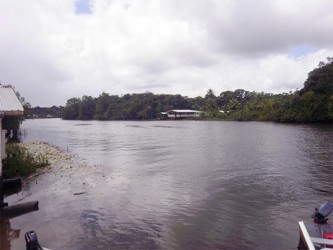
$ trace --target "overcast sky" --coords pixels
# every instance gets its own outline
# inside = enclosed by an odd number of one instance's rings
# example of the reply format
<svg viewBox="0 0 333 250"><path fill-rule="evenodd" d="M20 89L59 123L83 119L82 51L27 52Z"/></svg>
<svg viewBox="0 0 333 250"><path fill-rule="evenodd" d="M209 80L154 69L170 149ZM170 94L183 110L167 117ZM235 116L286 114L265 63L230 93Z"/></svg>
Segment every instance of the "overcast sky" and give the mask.
<svg viewBox="0 0 333 250"><path fill-rule="evenodd" d="M302 88L308 72L317 66L320 61L326 61L326 57L333 56L333 0L166 0L35 0L31 1L17 0L0 0L0 83L13 85L32 106L40 106L65 105L68 98L89 95L96 97L104 91L111 94L142 93L148 91L157 94L179 94L190 97L204 96L210 87L218 96L222 91L240 89L260 91L278 93L293 91Z"/></svg>

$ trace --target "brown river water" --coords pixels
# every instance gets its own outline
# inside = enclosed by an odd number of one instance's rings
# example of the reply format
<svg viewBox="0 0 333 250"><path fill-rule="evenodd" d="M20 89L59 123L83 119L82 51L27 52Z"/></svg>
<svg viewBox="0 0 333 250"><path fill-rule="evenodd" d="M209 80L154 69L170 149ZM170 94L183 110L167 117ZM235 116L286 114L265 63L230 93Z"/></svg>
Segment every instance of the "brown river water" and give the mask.
<svg viewBox="0 0 333 250"><path fill-rule="evenodd" d="M296 125L259 122L185 121L65 121L58 119L26 120L22 126L25 141L46 141L76 155L87 163L76 166L58 166L25 181L22 191L8 196L5 200L11 204L34 200L39 200L39 210L1 223L1 249L25 249L24 233L31 230L36 231L40 244L51 249L296 249L298 242L298 220L309 221L314 208L326 200L333 201L333 125Z"/></svg>

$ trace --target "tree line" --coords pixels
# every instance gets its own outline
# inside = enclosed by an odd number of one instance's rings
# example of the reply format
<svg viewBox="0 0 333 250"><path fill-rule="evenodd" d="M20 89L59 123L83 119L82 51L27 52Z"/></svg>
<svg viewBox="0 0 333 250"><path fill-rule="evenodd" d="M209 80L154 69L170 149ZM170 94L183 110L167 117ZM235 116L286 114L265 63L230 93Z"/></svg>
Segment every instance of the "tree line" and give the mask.
<svg viewBox="0 0 333 250"><path fill-rule="evenodd" d="M194 98L180 95L160 94L154 94L149 92L136 94L112 95L104 92L96 98L86 95L81 98L72 98L68 100L65 107L53 108L62 119L75 120L142 120L157 119L161 112L173 109L190 109L204 111L200 119L221 119L247 121L252 120L286 122L321 122L325 123L333 121L333 58L328 57L326 62L320 62L317 68L313 70L309 73L302 89L287 93L275 94L238 89L234 91L223 91L217 96L212 89L209 89L204 97L199 96ZM37 107L32 111L36 115Z"/></svg>

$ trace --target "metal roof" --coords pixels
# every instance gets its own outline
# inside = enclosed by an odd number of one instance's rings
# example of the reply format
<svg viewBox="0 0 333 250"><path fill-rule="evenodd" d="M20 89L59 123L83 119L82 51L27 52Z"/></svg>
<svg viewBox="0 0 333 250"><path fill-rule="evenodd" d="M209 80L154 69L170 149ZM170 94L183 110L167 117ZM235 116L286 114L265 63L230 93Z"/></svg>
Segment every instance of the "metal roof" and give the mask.
<svg viewBox="0 0 333 250"><path fill-rule="evenodd" d="M173 111L179 113L200 113L200 111L193 110L181 109L183 110L176 109L172 109L174 110L170 110L167 112Z"/></svg>
<svg viewBox="0 0 333 250"><path fill-rule="evenodd" d="M17 97L12 87L10 86L4 86L0 85L0 115L23 115L23 111L24 111L23 107L21 103Z"/></svg>

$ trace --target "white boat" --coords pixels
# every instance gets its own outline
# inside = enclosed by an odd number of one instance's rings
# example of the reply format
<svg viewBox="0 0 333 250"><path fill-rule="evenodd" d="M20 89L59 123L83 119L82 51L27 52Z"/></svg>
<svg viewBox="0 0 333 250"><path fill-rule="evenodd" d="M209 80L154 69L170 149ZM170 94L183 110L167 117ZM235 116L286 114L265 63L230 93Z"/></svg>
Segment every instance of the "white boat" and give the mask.
<svg viewBox="0 0 333 250"><path fill-rule="evenodd" d="M300 238L299 242L298 249L321 250L333 250L333 225L328 222L328 218L329 214L333 211L333 205L327 201L320 205L318 209L316 208L312 216L314 222L305 224L303 221L298 222L300 231Z"/></svg>

